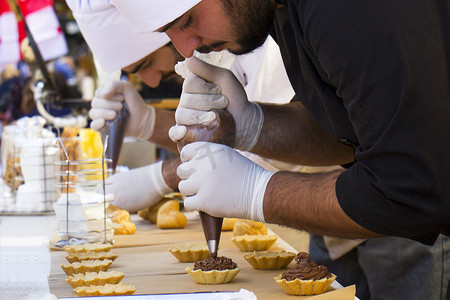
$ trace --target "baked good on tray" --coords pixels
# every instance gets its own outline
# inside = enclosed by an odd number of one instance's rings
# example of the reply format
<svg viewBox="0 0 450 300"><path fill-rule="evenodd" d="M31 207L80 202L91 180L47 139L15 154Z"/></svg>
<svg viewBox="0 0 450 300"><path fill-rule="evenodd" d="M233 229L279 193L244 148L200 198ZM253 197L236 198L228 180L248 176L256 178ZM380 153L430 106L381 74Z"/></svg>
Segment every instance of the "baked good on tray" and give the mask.
<svg viewBox="0 0 450 300"><path fill-rule="evenodd" d="M257 222L252 220L246 220L240 219L235 222L233 229L233 236L252 235L266 235L268 234L268 230L265 224L261 222Z"/></svg>
<svg viewBox="0 0 450 300"><path fill-rule="evenodd" d="M250 265L251 265L256 269L267 269L265 270L274 269L282 269L287 267L292 260L296 256L294 252L279 251L254 251L243 256Z"/></svg>
<svg viewBox="0 0 450 300"><path fill-rule="evenodd" d="M325 266L319 265L312 261L308 253L304 252L300 252L295 256L296 265L280 275L274 278L279 285L290 295L312 295L324 293L336 278L336 275L329 272Z"/></svg>
<svg viewBox="0 0 450 300"><path fill-rule="evenodd" d="M65 258L71 263L76 262L80 262L86 260L101 260L108 259L112 261L116 259L118 255L114 253L110 252L81 252L81 253L66 255Z"/></svg>
<svg viewBox="0 0 450 300"><path fill-rule="evenodd" d="M99 286L107 284L117 284L124 278L125 274L121 272L117 271L111 271L105 272L101 271L97 273L95 272L88 272L84 274L74 274L71 276L66 276L66 282L74 288L78 287L89 286L96 285L94 286Z"/></svg>
<svg viewBox="0 0 450 300"><path fill-rule="evenodd" d="M233 243L242 251L262 251L267 250L274 244L278 237L275 235L260 235L262 234L254 235L250 235L246 234L241 236L233 236L232 239Z"/></svg>
<svg viewBox="0 0 450 300"><path fill-rule="evenodd" d="M62 264L61 267L66 274L70 276L74 274L93 272L107 271L112 263L112 260L106 259L102 260L87 260L80 262L76 262L69 264Z"/></svg>
<svg viewBox="0 0 450 300"><path fill-rule="evenodd" d="M113 222L114 234L134 234L136 230L136 226L130 219L130 215L128 211L121 208L113 205L109 205L106 210L108 218Z"/></svg>
<svg viewBox="0 0 450 300"><path fill-rule="evenodd" d="M209 258L199 261L195 263L193 268L187 267L186 270L189 275L199 284L222 284L231 282L236 276L240 272L240 267L229 258L223 257L219 257L215 258Z"/></svg>
<svg viewBox="0 0 450 300"><path fill-rule="evenodd" d="M188 244L184 245L180 245L172 246L169 250L178 260L180 262L194 262L208 258L210 254L206 244Z"/></svg>
<svg viewBox="0 0 450 300"><path fill-rule="evenodd" d="M185 215L180 211L180 206L178 200L169 200L162 205L158 210L156 223L159 228L164 229L176 229L176 228L180 229L185 227L187 223L187 219Z"/></svg>
<svg viewBox="0 0 450 300"><path fill-rule="evenodd" d="M222 227L221 231L232 231L234 227L234 226L238 219L236 218L224 218L223 220Z"/></svg>
<svg viewBox="0 0 450 300"><path fill-rule="evenodd" d="M129 295L133 294L136 290L135 286L131 285L128 285L121 283L117 284L107 284L103 286L93 286L87 287L89 286L78 287L74 289L75 293L79 296L104 296Z"/></svg>

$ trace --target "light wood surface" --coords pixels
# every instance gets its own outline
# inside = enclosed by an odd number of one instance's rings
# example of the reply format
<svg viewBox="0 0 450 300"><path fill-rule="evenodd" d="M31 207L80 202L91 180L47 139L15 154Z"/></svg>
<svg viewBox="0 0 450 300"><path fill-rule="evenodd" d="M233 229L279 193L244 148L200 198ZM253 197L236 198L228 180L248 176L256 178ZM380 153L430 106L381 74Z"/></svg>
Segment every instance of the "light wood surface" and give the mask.
<svg viewBox="0 0 450 300"><path fill-rule="evenodd" d="M159 102L153 102L147 103L154 107L166 109L170 109L175 110L177 107L179 103L179 99L175 98L171 99L167 98L168 99L163 99Z"/></svg>
<svg viewBox="0 0 450 300"><path fill-rule="evenodd" d="M238 291L243 288L254 292L258 299L293 299L272 279L286 270L257 270L250 266L243 257L246 252L241 252L231 241L232 232L222 232L219 255L231 258L241 267L241 271L231 283L218 285L199 285L184 271L187 266L193 267L193 263L181 263L167 250L173 245L204 242L204 238L199 218L191 215L188 219L188 223L185 229L165 230L158 229L155 225L139 219L139 217L133 219L137 226L137 232L133 235L115 235L114 247L111 251L119 255L109 269L124 272L126 277L121 281L126 284L132 284L136 286L136 294L160 294L217 291ZM52 263L49 278L49 285L51 292L58 297L73 297L77 296L65 281L65 275L60 266L67 262L65 258L65 251L51 250ZM276 250L288 249L295 250L283 240L280 237L271 249ZM332 296L334 289L330 288L328 294ZM309 297L296 297L297 300Z"/></svg>

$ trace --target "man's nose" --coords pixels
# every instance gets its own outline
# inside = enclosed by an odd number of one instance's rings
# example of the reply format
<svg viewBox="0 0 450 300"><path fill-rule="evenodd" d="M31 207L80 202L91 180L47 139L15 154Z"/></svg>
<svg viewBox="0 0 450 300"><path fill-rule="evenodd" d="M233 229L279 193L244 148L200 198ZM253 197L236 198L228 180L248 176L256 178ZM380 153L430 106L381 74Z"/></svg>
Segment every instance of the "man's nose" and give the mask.
<svg viewBox="0 0 450 300"><path fill-rule="evenodd" d="M176 48L180 54L186 58L191 57L193 54L194 50L198 48L201 44L201 38L197 36L193 35L187 35L180 31L176 32L169 30L165 32L169 37Z"/></svg>
<svg viewBox="0 0 450 300"><path fill-rule="evenodd" d="M144 83L153 88L154 88L158 87L162 78L162 72L155 70L151 68L145 68L145 69L138 71L136 74Z"/></svg>

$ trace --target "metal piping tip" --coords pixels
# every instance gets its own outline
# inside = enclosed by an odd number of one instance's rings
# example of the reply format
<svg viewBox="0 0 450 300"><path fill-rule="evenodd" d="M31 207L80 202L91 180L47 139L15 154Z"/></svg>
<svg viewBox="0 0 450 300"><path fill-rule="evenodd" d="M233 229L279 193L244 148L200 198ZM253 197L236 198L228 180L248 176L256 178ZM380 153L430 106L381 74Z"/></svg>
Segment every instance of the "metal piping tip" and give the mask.
<svg viewBox="0 0 450 300"><path fill-rule="evenodd" d="M216 258L217 258L218 245L218 241L216 240L209 240L208 239L207 244L210 254L211 258L215 259Z"/></svg>

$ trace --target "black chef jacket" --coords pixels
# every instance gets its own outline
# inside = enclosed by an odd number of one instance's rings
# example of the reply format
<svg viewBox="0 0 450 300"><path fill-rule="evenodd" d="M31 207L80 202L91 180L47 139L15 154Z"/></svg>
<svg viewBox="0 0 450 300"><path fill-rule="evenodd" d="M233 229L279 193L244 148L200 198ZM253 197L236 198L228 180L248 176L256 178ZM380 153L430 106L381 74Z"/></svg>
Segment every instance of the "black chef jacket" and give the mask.
<svg viewBox="0 0 450 300"><path fill-rule="evenodd" d="M321 127L335 139L352 145L355 150L355 163L339 176L336 185L337 199L344 212L356 222L367 229L383 234L410 238L426 244L433 244L442 228L450 226L450 41L449 0L400 0L380 1L358 0L285 0L285 5L277 10L273 35L279 44L286 69L293 87L300 100Z"/></svg>

